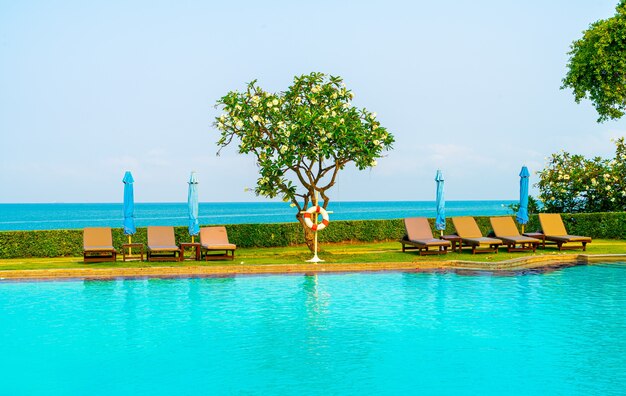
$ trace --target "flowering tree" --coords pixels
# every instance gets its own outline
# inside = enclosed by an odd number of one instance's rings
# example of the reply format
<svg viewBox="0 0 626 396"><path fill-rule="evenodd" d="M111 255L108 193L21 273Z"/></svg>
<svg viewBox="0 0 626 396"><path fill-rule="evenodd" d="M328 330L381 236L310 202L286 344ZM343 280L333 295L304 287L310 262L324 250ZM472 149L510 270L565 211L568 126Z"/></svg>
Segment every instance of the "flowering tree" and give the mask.
<svg viewBox="0 0 626 396"><path fill-rule="evenodd" d="M214 126L222 133L218 142L220 150L235 141L239 142L238 153L254 155L260 173L254 192L259 195L271 198L279 196L297 208L296 218L304 226L307 245L312 249L313 233L305 226L302 211L315 201L317 192L321 200L320 206L326 208L330 200L327 192L336 182L338 172L351 162L360 170L375 166L384 151L390 149L395 138L376 120L376 114L363 109L358 109L351 105L354 95L345 85L340 77L329 76L322 73L313 73L294 78L293 84L285 92L271 93L264 90L253 80L243 92L232 91L217 101L216 107L223 109L223 114L215 119Z"/></svg>
<svg viewBox="0 0 626 396"><path fill-rule="evenodd" d="M572 88L577 103L588 97L595 107L599 115L598 123L611 119L618 119L622 117L626 109L626 0L620 0L614 16L608 19L594 22L583 34L582 38L573 42L571 48L567 74L563 81L562 89L567 88Z"/></svg>
<svg viewBox="0 0 626 396"><path fill-rule="evenodd" d="M539 198L543 201L545 211L558 213L621 211L626 210L626 147L623 137L616 140L616 154L614 159L609 160L598 157L588 159L580 155L575 155L565 152L554 154L548 159L548 166L539 172L540 180L537 184L540 190Z"/></svg>

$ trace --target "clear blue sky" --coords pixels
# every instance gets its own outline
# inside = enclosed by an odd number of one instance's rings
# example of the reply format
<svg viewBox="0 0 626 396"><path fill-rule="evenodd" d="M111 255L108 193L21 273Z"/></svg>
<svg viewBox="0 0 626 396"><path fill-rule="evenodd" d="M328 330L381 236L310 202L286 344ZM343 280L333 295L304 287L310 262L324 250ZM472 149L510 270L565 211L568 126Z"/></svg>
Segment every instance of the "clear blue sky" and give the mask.
<svg viewBox="0 0 626 396"><path fill-rule="evenodd" d="M256 171L252 158L237 155L234 147L215 157L218 134L210 125L219 111L212 107L225 92L241 89L254 78L267 90L281 91L291 83L293 76L318 71L341 76L356 95L354 104L376 112L380 121L396 136L395 148L370 171L345 170L330 196L335 200L433 200L435 193L434 175L438 168L445 172L447 200L480 199L516 199L518 192L518 172L525 163L533 172L543 167L547 156L562 149L591 156L612 156L613 148L610 138L626 134L626 120L597 124L595 112L589 103L575 104L571 92L559 89L566 65L569 46L595 20L612 16L617 0L446 1L310 2L276 1L0 1L0 202L121 202L123 171L132 170L135 180L135 197L138 202L185 201L190 170L198 171L200 201L240 201L261 200L243 188L255 185Z"/></svg>

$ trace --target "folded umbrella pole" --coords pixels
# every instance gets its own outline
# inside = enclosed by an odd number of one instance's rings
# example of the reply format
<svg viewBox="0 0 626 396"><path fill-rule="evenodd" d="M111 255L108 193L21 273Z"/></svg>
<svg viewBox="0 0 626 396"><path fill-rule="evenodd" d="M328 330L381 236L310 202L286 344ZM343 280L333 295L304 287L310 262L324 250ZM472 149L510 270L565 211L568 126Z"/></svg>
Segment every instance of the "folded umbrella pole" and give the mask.
<svg viewBox="0 0 626 396"><path fill-rule="evenodd" d="M440 231L440 236L443 236L443 232L446 227L445 207L444 190L444 179L441 170L437 170L435 179L436 183L436 210L437 214L436 216L435 225L436 229Z"/></svg>
<svg viewBox="0 0 626 396"><path fill-rule="evenodd" d="M517 221L521 226L522 235L524 232L524 226L528 223L529 219L528 212L528 204L529 182L529 178L530 174L526 166L523 166L519 174L520 178L520 200L518 212L516 218Z"/></svg>
<svg viewBox="0 0 626 396"><path fill-rule="evenodd" d="M133 186L134 180L130 171L126 171L123 179L124 187L123 216L124 215L123 229L124 235L128 235L128 243L131 244L131 239L132 235L136 232L134 217L134 190ZM132 248L129 247L129 255L133 254L132 253Z"/></svg>
<svg viewBox="0 0 626 396"><path fill-rule="evenodd" d="M198 217L199 213L198 206L198 191L197 189L198 183L196 175L196 172L191 172L190 178L188 184L188 216L189 220L188 229L190 235L192 239L192 243L194 243L194 238L199 232L199 222Z"/></svg>

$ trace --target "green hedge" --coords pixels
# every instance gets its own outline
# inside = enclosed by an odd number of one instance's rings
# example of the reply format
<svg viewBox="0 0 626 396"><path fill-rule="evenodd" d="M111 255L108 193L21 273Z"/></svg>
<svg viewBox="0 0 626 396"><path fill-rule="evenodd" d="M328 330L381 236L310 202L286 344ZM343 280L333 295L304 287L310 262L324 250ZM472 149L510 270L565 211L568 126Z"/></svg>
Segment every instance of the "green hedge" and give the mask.
<svg viewBox="0 0 626 396"><path fill-rule="evenodd" d="M0 258L82 256L82 230L46 230L44 231L10 231L0 232ZM357 241L368 242L400 239L405 234L402 218L393 220L333 221L329 227L319 233L319 242L334 242ZM295 245L304 243L303 232L299 223L260 224L239 224L226 226L230 241L241 247L270 247ZM609 213L569 214L562 214L568 233L607 239L626 239L626 213L622 212ZM120 229L112 229L114 246L120 250L122 244L127 242L127 238ZM187 227L175 227L177 242L189 242L190 238L187 232ZM484 235L488 234L491 229L488 217L475 217ZM136 233L131 240L137 243L146 243L146 228L138 228ZM535 231L540 229L537 216L531 216L529 223L526 227L526 231ZM446 234L454 233L452 221L448 218ZM434 219L429 220L434 231Z"/></svg>

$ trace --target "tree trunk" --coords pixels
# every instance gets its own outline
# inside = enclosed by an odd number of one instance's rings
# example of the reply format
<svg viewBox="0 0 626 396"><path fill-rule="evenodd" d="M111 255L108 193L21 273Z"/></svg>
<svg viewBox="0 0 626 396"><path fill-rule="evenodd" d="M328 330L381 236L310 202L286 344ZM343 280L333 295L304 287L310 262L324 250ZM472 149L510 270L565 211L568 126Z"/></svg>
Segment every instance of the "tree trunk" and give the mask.
<svg viewBox="0 0 626 396"><path fill-rule="evenodd" d="M314 242L315 234L310 228L306 226L303 215L300 212L296 217L302 226L304 231L304 236L305 242L307 246L312 253L315 253L315 249Z"/></svg>

